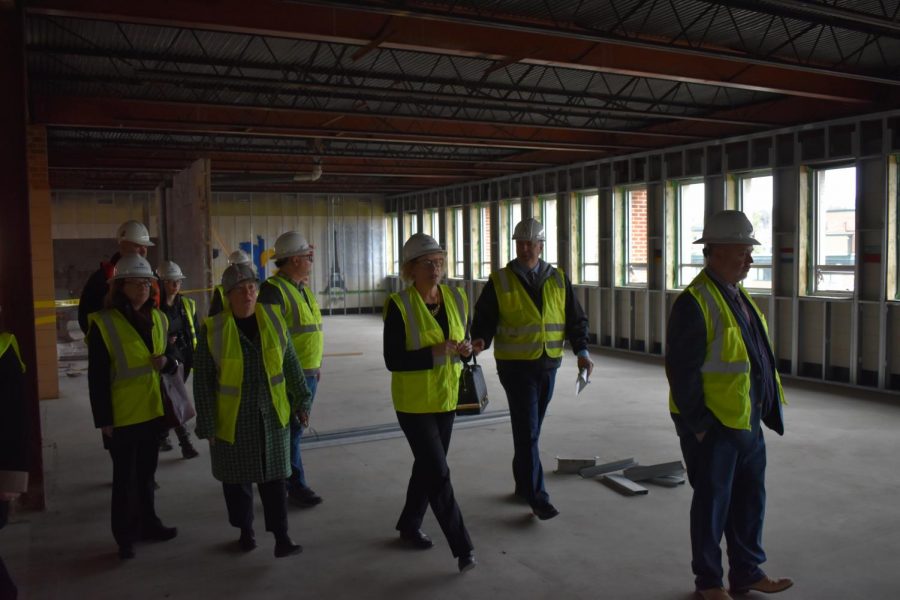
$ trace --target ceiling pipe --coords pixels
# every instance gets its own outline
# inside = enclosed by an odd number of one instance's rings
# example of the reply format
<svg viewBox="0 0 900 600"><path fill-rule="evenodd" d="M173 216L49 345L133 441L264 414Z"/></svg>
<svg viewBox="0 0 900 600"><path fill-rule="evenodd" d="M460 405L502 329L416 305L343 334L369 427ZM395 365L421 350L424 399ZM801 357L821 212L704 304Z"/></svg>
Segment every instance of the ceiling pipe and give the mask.
<svg viewBox="0 0 900 600"><path fill-rule="evenodd" d="M314 182L319 180L322 175L323 170L320 164L315 164L311 173L303 174L295 174L293 178L293 182Z"/></svg>

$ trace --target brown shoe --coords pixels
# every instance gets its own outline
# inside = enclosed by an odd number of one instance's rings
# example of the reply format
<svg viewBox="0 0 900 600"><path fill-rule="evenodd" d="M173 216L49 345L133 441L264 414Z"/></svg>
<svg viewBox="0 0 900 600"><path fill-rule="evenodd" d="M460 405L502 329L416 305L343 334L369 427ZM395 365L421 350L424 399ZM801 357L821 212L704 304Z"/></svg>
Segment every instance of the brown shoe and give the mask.
<svg viewBox="0 0 900 600"><path fill-rule="evenodd" d="M733 600L731 595L723 588L719 587L720 588L710 588L696 591L697 597L703 600Z"/></svg>
<svg viewBox="0 0 900 600"><path fill-rule="evenodd" d="M781 592L791 587L794 583L792 579L785 577L773 579L767 576L765 576L745 588L732 588L731 592L737 594L744 594L750 591L756 591L766 593L776 593Z"/></svg>

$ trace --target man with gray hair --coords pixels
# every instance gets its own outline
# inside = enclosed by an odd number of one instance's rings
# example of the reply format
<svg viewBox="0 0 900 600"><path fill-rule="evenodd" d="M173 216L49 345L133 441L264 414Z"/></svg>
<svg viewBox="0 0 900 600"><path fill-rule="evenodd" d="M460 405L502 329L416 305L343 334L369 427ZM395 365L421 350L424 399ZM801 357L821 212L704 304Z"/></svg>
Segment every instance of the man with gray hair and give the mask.
<svg viewBox="0 0 900 600"><path fill-rule="evenodd" d="M713 215L707 222L701 238L694 243L703 244L706 267L675 300L667 326L666 374L670 385L669 405L679 438L694 496L689 517L696 594L705 600L727 600L732 597L724 588L720 544L723 533L727 539L730 590L741 594L751 590L772 593L783 591L794 583L788 578L770 578L759 567L767 559L761 543L765 502L766 451L761 422L782 435L784 396L763 313L740 285L751 267L753 246L757 244L750 221L741 211L727 210Z"/></svg>

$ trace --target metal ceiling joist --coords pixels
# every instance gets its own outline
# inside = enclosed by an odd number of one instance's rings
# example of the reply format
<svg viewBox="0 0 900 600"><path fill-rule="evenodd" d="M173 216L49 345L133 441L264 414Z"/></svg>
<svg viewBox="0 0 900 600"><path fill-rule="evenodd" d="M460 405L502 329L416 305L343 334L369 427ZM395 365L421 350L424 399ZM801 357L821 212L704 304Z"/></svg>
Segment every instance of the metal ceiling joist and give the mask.
<svg viewBox="0 0 900 600"><path fill-rule="evenodd" d="M572 29L555 30L548 26L425 11L422 7L397 9L384 5L368 6L353 2L327 2L284 3L277 0L259 0L250 11L242 0L221 0L214 11L202 0L185 0L174 5L159 3L124 3L113 0L32 0L27 9L30 14L52 15L252 33L291 38L330 41L365 46L378 37L386 19L391 18L390 37L379 46L503 60L520 54L522 48L539 48L537 55L519 61L525 64L550 65L574 69L648 77L852 103L866 103L878 93L878 86L899 86L900 82L894 78L831 71L811 66L726 54L720 49L715 50L675 45L665 45L638 38L618 39L611 35Z"/></svg>

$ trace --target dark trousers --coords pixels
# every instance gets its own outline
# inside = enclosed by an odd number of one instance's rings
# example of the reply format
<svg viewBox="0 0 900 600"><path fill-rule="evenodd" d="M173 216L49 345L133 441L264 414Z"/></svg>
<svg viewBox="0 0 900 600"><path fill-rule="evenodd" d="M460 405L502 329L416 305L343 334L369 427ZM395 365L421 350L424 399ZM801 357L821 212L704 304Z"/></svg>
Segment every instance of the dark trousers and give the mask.
<svg viewBox="0 0 900 600"><path fill-rule="evenodd" d="M16 600L18 593L17 587L14 582L1 557L0 560L0 600ZM10 501L0 501L0 530L7 524Z"/></svg>
<svg viewBox="0 0 900 600"><path fill-rule="evenodd" d="M514 363L498 364L498 374L507 396L514 443L514 455L512 463L516 495L526 498L532 506L540 506L549 503L549 496L545 489L543 473L538 444L543 420L554 390L556 369L544 369L527 362L520 364Z"/></svg>
<svg viewBox="0 0 900 600"><path fill-rule="evenodd" d="M258 491L263 505L265 528L277 537L286 535L288 531L286 492L284 480L280 479L257 484ZM254 519L253 496L252 484L248 483L243 484L223 483L222 485L228 513L229 522L232 526L242 529L252 529Z"/></svg>
<svg viewBox="0 0 900 600"><path fill-rule="evenodd" d="M473 546L464 524L462 515L455 498L446 457L448 450L455 416L454 412L420 414L397 412L398 421L406 437L414 456L414 462L407 492L406 502L396 526L399 531L414 531L420 528L429 503L455 558L472 552Z"/></svg>
<svg viewBox="0 0 900 600"><path fill-rule="evenodd" d="M683 435L680 440L690 482L694 490L690 516L690 525L692 549L692 565L697 589L720 587L724 584L720 545L723 532L726 538L729 563L729 579L731 587L738 588L745 587L763 577L764 573L758 566L767 560L761 544L765 506L765 484L766 452L764 439L760 424L758 410L754 410L751 420L751 431L730 429L719 424L708 430L702 442L698 442L693 434Z"/></svg>
<svg viewBox="0 0 900 600"><path fill-rule="evenodd" d="M301 453L301 444L304 428L292 419L290 427L290 459L292 470L292 474L287 483L289 489L294 488L298 489L308 487L305 476ZM305 377L306 383L314 400L317 388L318 379L314 375Z"/></svg>
<svg viewBox="0 0 900 600"><path fill-rule="evenodd" d="M114 428L108 444L113 464L113 486L111 502L111 523L113 535L119 546L129 546L137 539L140 529L147 531L160 527L161 523L155 512L155 473L157 468L159 445L159 437L162 426L158 419L138 424Z"/></svg>

